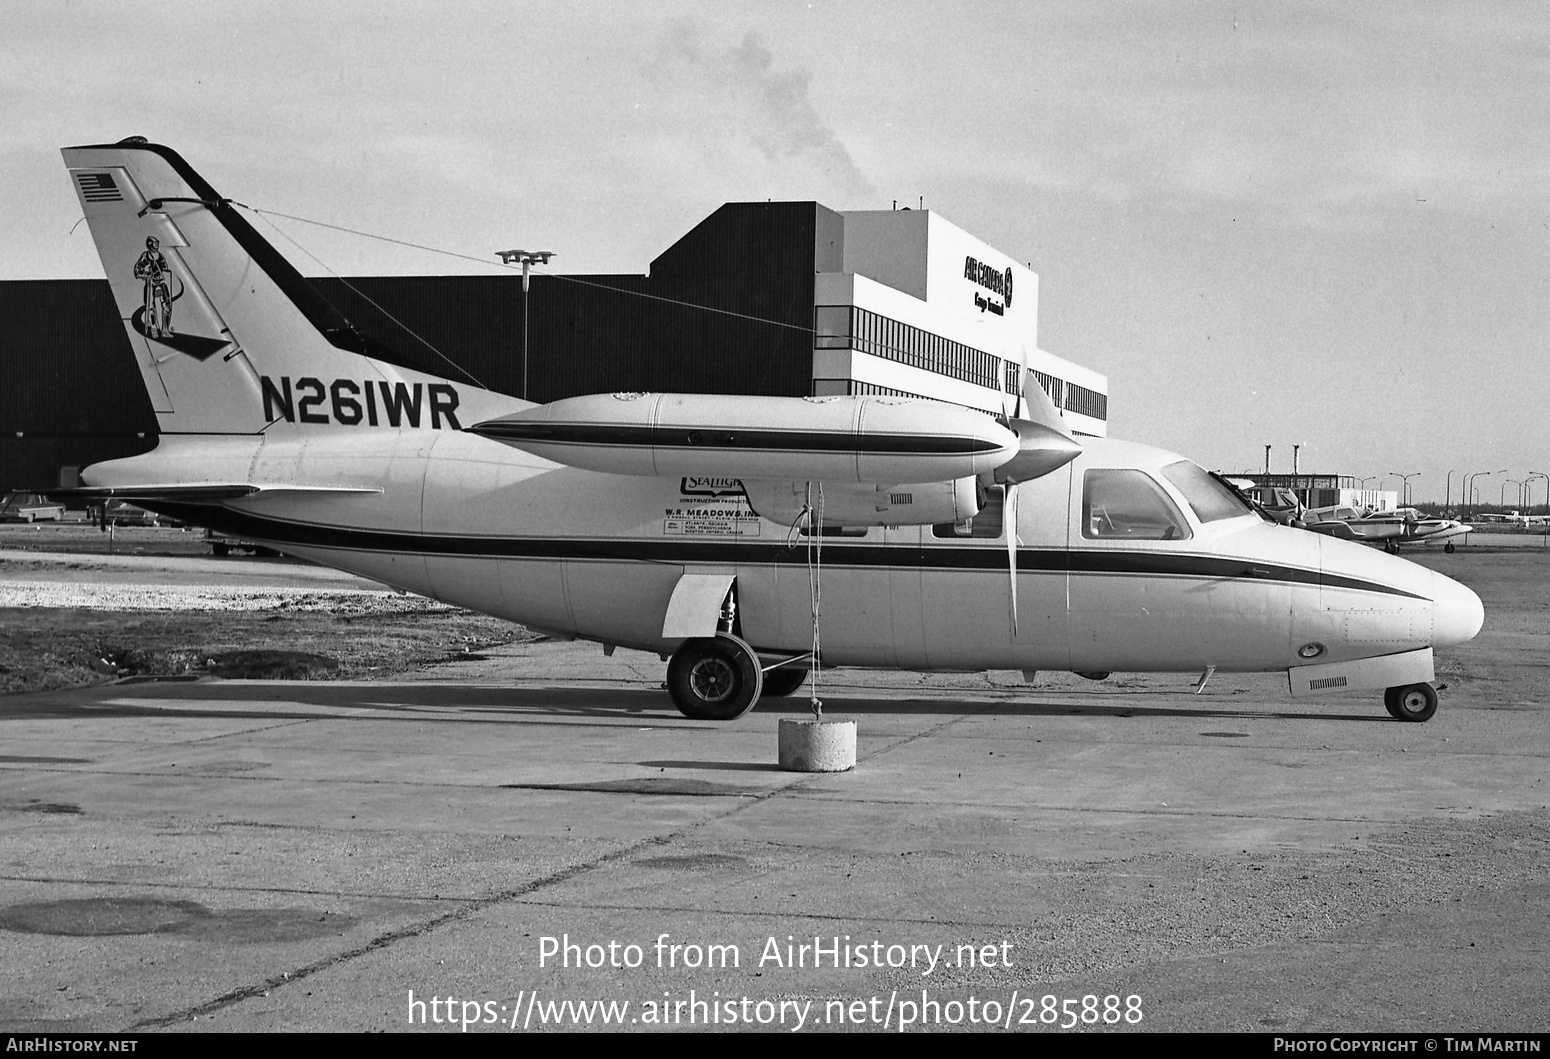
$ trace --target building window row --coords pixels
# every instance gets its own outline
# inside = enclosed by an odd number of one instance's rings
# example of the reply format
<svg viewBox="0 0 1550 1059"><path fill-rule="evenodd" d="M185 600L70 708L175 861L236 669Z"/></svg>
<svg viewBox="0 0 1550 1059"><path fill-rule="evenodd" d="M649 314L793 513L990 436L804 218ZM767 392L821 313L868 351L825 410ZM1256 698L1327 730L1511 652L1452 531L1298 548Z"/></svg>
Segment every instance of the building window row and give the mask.
<svg viewBox="0 0 1550 1059"><path fill-rule="evenodd" d="M815 347L819 349L852 349L1009 394L1022 392L1021 365L856 306L818 306L815 312ZM1107 419L1107 396L1035 369L1030 369L1056 406L1101 420ZM914 396L887 388L852 382L851 393Z"/></svg>
<svg viewBox="0 0 1550 1059"><path fill-rule="evenodd" d="M991 389L1002 389L998 366L999 357L867 310L852 306L820 306L815 313L815 346L820 349L852 349Z"/></svg>
<svg viewBox="0 0 1550 1059"><path fill-rule="evenodd" d="M848 380L848 394L854 396L880 396L921 399L933 399L925 396L894 388L857 380Z"/></svg>
<svg viewBox="0 0 1550 1059"><path fill-rule="evenodd" d="M1091 418L1107 421L1107 395L1072 383L1067 383L1065 409Z"/></svg>

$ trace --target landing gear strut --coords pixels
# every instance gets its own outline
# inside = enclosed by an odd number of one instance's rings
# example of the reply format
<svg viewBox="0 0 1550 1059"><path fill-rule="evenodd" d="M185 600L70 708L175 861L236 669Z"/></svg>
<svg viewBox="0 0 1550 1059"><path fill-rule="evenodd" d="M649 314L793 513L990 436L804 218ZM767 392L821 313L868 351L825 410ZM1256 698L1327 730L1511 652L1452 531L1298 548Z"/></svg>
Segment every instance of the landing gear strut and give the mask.
<svg viewBox="0 0 1550 1059"><path fill-rule="evenodd" d="M1438 706L1438 696L1434 687L1426 682L1411 685L1391 687L1386 690L1384 698L1385 706L1390 715L1398 720L1409 722L1425 722L1433 716Z"/></svg>
<svg viewBox="0 0 1550 1059"><path fill-rule="evenodd" d="M667 671L667 686L675 706L687 717L698 720L733 720L748 712L758 700L763 689L763 676L757 654L747 642L730 633L722 632L713 637L692 638L685 641L671 657Z"/></svg>

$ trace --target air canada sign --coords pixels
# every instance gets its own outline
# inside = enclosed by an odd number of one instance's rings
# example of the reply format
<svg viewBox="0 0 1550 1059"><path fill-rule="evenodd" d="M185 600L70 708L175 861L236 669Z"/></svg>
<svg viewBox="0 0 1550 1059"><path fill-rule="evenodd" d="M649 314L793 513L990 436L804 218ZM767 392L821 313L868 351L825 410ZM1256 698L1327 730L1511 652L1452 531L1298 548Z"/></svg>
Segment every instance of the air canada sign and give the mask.
<svg viewBox="0 0 1550 1059"><path fill-rule="evenodd" d="M966 256L963 277L1001 299L983 296L977 290L974 295L975 304L982 312L988 311L1001 316L1011 304L1013 289L1013 274L1010 267L1000 270L971 256Z"/></svg>

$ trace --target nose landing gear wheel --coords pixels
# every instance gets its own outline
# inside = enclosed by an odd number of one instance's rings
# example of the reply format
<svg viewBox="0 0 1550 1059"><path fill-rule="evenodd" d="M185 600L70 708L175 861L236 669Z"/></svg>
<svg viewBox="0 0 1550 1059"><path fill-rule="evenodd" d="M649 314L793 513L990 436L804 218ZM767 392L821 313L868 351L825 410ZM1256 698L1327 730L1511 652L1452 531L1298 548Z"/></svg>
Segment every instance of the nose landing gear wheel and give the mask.
<svg viewBox="0 0 1550 1059"><path fill-rule="evenodd" d="M735 636L722 633L713 638L693 638L684 642L669 660L667 675L668 690L675 705L686 717L698 720L732 720L748 712L758 700L764 685L758 656L748 643Z"/></svg>
<svg viewBox="0 0 1550 1059"><path fill-rule="evenodd" d="M1385 706L1390 715L1398 720L1409 722L1425 722L1435 714L1438 704L1438 697L1435 689L1431 684L1419 683L1406 686L1392 687L1386 690L1384 698Z"/></svg>

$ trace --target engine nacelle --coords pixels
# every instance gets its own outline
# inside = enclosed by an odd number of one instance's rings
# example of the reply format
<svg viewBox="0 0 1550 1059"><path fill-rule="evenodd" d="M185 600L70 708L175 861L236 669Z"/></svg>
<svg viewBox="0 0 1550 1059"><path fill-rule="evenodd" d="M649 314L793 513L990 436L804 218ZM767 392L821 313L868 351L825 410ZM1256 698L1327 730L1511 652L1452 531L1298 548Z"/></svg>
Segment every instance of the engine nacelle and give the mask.
<svg viewBox="0 0 1550 1059"><path fill-rule="evenodd" d="M964 477L948 481L880 486L870 483L839 482L811 483L804 481L742 481L750 507L764 518L783 525L793 525L810 502L817 508L821 494L823 523L830 525L870 526L925 525L962 522L980 513L979 491L975 477Z"/></svg>

